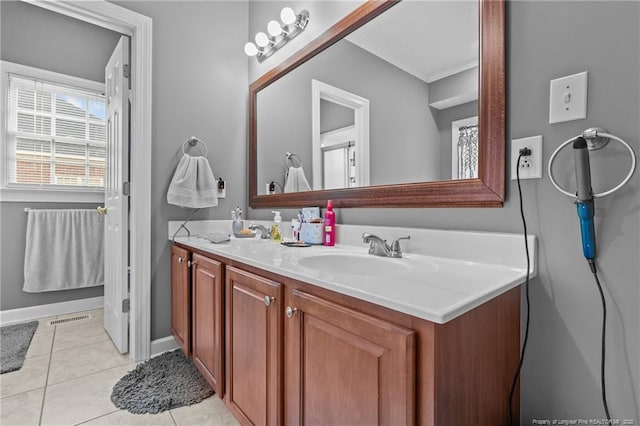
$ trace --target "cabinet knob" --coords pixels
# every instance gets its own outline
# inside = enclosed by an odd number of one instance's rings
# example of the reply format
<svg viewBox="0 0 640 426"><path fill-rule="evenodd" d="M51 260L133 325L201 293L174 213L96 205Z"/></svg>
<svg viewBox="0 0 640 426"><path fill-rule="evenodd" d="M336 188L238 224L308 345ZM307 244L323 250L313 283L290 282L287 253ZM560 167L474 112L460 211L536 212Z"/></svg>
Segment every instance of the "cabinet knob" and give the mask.
<svg viewBox="0 0 640 426"><path fill-rule="evenodd" d="M291 306L287 306L285 311L286 315L288 318L292 318L294 314L298 311L298 308L292 308Z"/></svg>
<svg viewBox="0 0 640 426"><path fill-rule="evenodd" d="M276 301L275 300L275 297L265 296L263 300L264 300L264 304L267 306L270 306L272 302Z"/></svg>
<svg viewBox="0 0 640 426"><path fill-rule="evenodd" d="M194 265L197 265L197 262L195 261L188 261L188 267L190 267Z"/></svg>
<svg viewBox="0 0 640 426"><path fill-rule="evenodd" d="M178 257L177 262L179 263L181 263L185 260L181 257Z"/></svg>

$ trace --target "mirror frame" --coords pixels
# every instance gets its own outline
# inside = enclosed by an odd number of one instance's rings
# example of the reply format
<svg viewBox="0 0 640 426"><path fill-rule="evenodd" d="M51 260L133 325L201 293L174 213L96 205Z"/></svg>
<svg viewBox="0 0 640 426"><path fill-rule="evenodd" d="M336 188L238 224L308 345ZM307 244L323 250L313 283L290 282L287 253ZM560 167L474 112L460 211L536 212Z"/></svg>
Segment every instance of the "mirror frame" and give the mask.
<svg viewBox="0 0 640 426"><path fill-rule="evenodd" d="M372 186L357 188L322 190L266 195L257 195L257 92L282 77L399 2L401 0L390 0L382 1L370 0L360 6L292 56L260 77L249 86L249 206L255 208L292 207L323 205L330 199L336 207L503 207L505 191L505 79L504 0L479 0L479 109L478 113L479 133L479 177L474 179L422 182Z"/></svg>

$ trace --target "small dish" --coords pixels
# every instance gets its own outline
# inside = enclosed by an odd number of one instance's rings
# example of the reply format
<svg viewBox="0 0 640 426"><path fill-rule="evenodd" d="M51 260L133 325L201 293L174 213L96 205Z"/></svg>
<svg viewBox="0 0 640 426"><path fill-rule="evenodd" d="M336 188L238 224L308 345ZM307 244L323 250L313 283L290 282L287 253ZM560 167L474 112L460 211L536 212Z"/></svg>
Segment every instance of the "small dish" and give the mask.
<svg viewBox="0 0 640 426"><path fill-rule="evenodd" d="M233 235L237 238L254 238L256 235L256 233L254 232L248 234L236 233Z"/></svg>
<svg viewBox="0 0 640 426"><path fill-rule="evenodd" d="M281 246L282 245L289 247L309 247L313 245L311 244L299 241L290 241L288 242L281 242Z"/></svg>

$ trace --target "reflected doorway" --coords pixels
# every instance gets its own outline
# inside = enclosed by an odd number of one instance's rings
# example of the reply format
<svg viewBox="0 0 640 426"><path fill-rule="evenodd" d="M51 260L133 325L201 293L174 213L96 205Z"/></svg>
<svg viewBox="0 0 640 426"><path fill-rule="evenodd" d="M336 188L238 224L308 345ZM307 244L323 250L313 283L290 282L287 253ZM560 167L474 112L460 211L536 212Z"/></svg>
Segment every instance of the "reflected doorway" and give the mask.
<svg viewBox="0 0 640 426"><path fill-rule="evenodd" d="M312 83L312 160L313 190L350 188L369 185L370 177L369 146L369 100L349 92L314 79Z"/></svg>

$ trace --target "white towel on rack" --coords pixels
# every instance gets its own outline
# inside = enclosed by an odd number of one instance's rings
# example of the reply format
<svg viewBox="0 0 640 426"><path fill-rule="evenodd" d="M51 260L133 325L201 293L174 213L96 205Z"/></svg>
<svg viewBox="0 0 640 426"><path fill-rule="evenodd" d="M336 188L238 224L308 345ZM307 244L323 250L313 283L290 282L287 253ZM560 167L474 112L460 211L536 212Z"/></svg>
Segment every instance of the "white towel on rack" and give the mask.
<svg viewBox="0 0 640 426"><path fill-rule="evenodd" d="M28 212L24 269L24 282L23 291L31 293L98 286L104 284L104 216L99 214L94 210L32 210Z"/></svg>
<svg viewBox="0 0 640 426"><path fill-rule="evenodd" d="M171 204L191 208L200 208L213 207L218 205L217 191L217 184L207 158L202 156L191 156L184 154L177 167L167 192L167 201Z"/></svg>
<svg viewBox="0 0 640 426"><path fill-rule="evenodd" d="M302 167L289 167L289 169L284 189L285 193L297 192L310 191L311 189L309 184L306 178L304 171Z"/></svg>

